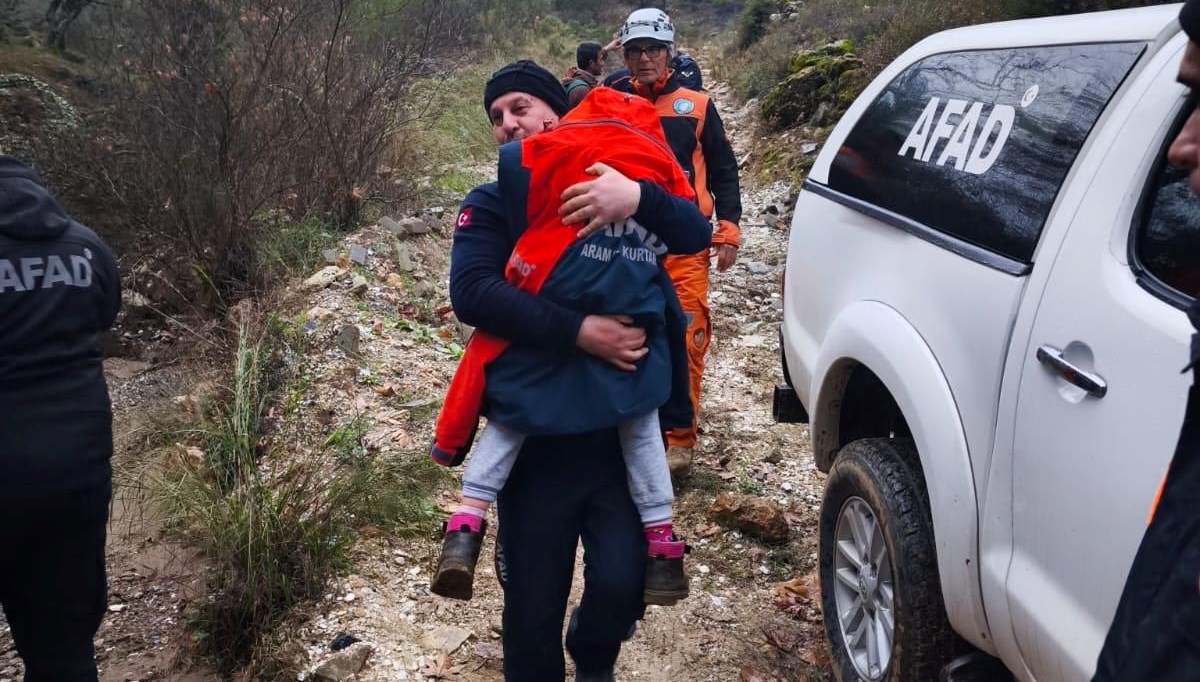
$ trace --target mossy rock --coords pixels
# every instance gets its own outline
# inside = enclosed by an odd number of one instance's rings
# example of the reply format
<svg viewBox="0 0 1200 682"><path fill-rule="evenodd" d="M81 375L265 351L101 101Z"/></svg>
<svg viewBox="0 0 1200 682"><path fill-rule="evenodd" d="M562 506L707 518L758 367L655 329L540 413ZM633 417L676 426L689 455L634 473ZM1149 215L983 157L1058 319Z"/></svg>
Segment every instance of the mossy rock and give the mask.
<svg viewBox="0 0 1200 682"><path fill-rule="evenodd" d="M789 63L788 74L794 74L813 66L828 66L839 57L855 56L855 48L853 42L847 38L839 41L832 42L815 48L798 50L791 57Z"/></svg>
<svg viewBox="0 0 1200 682"><path fill-rule="evenodd" d="M776 128L783 128L806 123L817 125L829 123L828 117L835 117L845 111L869 80L863 64L854 54L844 54L834 55L824 54L815 57L805 66L788 77L769 91L762 99L761 111L764 120Z"/></svg>
<svg viewBox="0 0 1200 682"><path fill-rule="evenodd" d="M838 78L836 103L838 112L844 112L872 80L866 69L858 68L842 72Z"/></svg>

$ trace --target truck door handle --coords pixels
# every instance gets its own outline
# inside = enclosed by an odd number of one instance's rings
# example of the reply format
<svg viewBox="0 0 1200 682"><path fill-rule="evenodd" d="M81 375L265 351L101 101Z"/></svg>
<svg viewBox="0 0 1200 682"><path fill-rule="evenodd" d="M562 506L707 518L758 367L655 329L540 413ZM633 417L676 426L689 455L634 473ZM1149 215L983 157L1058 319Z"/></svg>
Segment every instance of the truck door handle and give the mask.
<svg viewBox="0 0 1200 682"><path fill-rule="evenodd" d="M1043 345L1037 349L1036 356L1039 361L1048 367L1066 381L1082 389L1095 398L1103 398L1107 392L1107 384L1101 377L1077 368L1064 358L1061 350L1049 345Z"/></svg>

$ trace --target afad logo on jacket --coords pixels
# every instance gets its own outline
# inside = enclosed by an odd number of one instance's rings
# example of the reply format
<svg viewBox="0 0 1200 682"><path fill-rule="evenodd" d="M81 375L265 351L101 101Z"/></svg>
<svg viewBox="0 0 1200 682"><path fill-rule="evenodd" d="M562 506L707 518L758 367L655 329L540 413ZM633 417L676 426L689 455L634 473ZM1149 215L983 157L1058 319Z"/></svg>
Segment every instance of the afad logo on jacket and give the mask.
<svg viewBox="0 0 1200 682"><path fill-rule="evenodd" d="M953 160L953 165L957 170L976 175L983 175L995 164L1011 134L1017 110L1011 105L993 104L984 119L985 103L956 99L946 99L944 106L940 97L931 97L897 153L900 157L911 155L914 160L944 165ZM1038 96L1038 86L1034 85L1025 92L1021 102L1022 109L1032 105Z"/></svg>
<svg viewBox="0 0 1200 682"><path fill-rule="evenodd" d="M11 292L26 292L38 289L50 289L61 286L86 288L92 285L93 271L90 261L92 254L91 249L84 249L84 255L29 257L6 259L0 258L0 294Z"/></svg>

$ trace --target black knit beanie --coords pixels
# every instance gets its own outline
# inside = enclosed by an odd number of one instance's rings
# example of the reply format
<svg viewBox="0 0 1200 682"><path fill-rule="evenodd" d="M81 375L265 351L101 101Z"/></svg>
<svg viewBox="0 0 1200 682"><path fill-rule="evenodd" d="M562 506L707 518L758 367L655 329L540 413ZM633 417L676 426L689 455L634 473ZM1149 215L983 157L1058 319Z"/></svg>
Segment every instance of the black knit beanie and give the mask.
<svg viewBox="0 0 1200 682"><path fill-rule="evenodd" d="M559 79L548 71L531 60L519 60L501 68L492 75L485 87L483 107L490 116L490 106L498 98L511 92L523 92L542 99L560 116L564 115L569 109L566 93Z"/></svg>
<svg viewBox="0 0 1200 682"><path fill-rule="evenodd" d="M1184 31L1188 36L1191 42L1200 44L1200 0L1188 0L1184 5L1181 11L1179 19L1181 25Z"/></svg>

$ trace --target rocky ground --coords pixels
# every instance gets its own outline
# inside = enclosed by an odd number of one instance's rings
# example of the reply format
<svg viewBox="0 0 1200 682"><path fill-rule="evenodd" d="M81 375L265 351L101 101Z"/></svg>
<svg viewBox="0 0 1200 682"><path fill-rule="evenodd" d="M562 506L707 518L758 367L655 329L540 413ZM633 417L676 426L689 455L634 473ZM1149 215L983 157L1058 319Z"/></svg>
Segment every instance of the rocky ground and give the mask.
<svg viewBox="0 0 1200 682"><path fill-rule="evenodd" d="M714 331L705 379L701 438L692 475L677 490L677 524L695 550L688 560L692 596L675 608L652 607L622 655L616 676L621 680L828 680L816 586L816 519L823 478L812 462L806 427L773 424L770 413L771 388L780 378L776 327L780 316L779 281L784 257L792 187L779 183L744 187L743 243L737 265L724 274L713 273L711 300ZM364 228L327 255L328 264L307 281L290 312L311 340L306 401L320 408L327 431L352 423L360 425L362 446L376 457L425 452L435 410L465 340L445 297L453 208L430 207L415 216ZM501 680L499 615L503 599L492 569L491 540L486 544L474 600L464 603L432 596L427 588L438 545L437 538L403 539L382 533L365 533L354 552L354 571L336 580L324 598L297 616L294 634L301 678L376 680ZM218 679L204 670L180 672L186 632L180 622L195 581L197 558L160 539L152 520L143 519L136 475L123 480L112 529L110 612L96 642L105 682L160 679L203 681ZM114 359L108 365L123 452L136 458L141 438L154 431L144 415L176 409L173 398L195 387L198 378L177 366ZM751 155L750 109L721 108L740 159ZM0 681L20 679L21 669L4 626L0 625ZM720 104L733 99L719 84L712 93ZM454 483L449 483L439 502L452 505Z"/></svg>
<svg viewBox="0 0 1200 682"><path fill-rule="evenodd" d="M818 664L819 625L809 576L815 564L813 526L822 482L809 456L806 429L772 424L768 396L778 376L777 341L774 323L778 315L778 280L783 232L753 218L743 223L747 241L737 267L714 278L713 307L716 323L706 382L703 428L694 474L679 490L677 519L696 551L688 559L694 594L674 609L653 607L622 658L619 679L674 680L734 680L746 665L769 671L778 651ZM404 542L378 538L363 543L356 572L338 583L314 610L315 616L301 631L313 667L330 657L329 644L340 632L370 643L374 650L358 679L501 679L498 630L501 595L491 567L491 545L485 549L476 599L464 604L431 596L428 587L437 541ZM434 398L455 365L446 347L458 339L434 334L424 341L414 340L412 331L371 333L375 315L352 302L341 282L321 293L318 305L361 328L361 354L371 362L359 369L359 377L381 375L377 385L392 387L400 398L382 398L373 387L359 386L344 396L377 424L368 438L405 451L428 436L405 428L413 422L402 405L417 405ZM751 207L786 199L786 186L747 192ZM437 237L426 237L418 257L430 262L445 244ZM740 525L771 537L773 544L732 528ZM785 607L798 602L789 616L775 604L781 591ZM727 514L716 514L712 506L720 495ZM372 284L366 299L386 292ZM373 279L378 279L389 266L383 263ZM807 666L790 664L792 675ZM363 233L366 243L381 235ZM800 578L782 589L778 584Z"/></svg>

